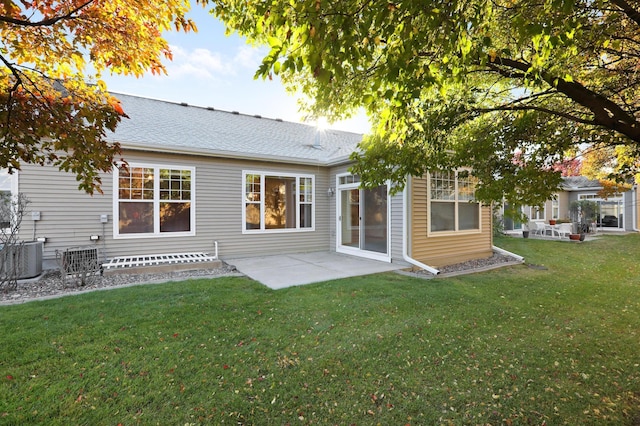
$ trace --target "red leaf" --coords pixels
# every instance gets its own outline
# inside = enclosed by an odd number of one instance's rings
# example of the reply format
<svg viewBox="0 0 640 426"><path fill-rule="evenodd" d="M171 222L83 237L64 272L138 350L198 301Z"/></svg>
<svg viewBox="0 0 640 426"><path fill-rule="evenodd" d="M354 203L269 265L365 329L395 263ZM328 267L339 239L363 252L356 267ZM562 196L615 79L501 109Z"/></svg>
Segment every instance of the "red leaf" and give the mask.
<svg viewBox="0 0 640 426"><path fill-rule="evenodd" d="M6 377L8 380L12 380L15 378L11 375L7 375Z"/></svg>
<svg viewBox="0 0 640 426"><path fill-rule="evenodd" d="M124 116L126 115L123 110L119 100L113 97L110 97L109 99L109 103L119 115Z"/></svg>

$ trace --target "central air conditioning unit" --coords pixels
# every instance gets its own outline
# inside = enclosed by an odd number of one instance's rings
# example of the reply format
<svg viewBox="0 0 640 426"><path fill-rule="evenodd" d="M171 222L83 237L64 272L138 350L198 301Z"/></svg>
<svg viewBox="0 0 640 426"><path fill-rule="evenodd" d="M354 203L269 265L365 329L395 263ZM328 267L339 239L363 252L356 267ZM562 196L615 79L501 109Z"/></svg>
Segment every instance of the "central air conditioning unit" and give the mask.
<svg viewBox="0 0 640 426"><path fill-rule="evenodd" d="M13 272L16 279L24 279L36 277L42 273L43 244L40 242L27 242L1 248L1 260L3 264L0 269L5 273L9 273Z"/></svg>

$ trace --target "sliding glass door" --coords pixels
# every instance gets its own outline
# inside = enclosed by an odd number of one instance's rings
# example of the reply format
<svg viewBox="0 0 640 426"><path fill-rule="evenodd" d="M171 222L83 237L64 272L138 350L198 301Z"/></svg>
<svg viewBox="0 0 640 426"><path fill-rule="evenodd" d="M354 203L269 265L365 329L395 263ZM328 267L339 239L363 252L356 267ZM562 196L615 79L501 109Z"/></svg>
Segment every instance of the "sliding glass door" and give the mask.
<svg viewBox="0 0 640 426"><path fill-rule="evenodd" d="M337 251L382 260L389 261L389 226L388 222L389 200L386 184L373 189L358 189L359 181L338 186L337 221L338 225L337 240Z"/></svg>

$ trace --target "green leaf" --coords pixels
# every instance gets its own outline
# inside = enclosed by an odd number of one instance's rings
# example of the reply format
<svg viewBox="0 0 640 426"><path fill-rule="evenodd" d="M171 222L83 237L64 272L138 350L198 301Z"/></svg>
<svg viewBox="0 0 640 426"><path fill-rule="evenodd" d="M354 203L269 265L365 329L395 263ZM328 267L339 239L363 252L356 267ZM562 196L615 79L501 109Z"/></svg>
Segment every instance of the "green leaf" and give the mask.
<svg viewBox="0 0 640 426"><path fill-rule="evenodd" d="M272 36L267 37L267 39L269 45L272 49L275 48L280 48L282 47L282 43L280 39L276 37Z"/></svg>
<svg viewBox="0 0 640 426"><path fill-rule="evenodd" d="M612 12L606 2L576 2L572 0L551 0L538 3L520 0L501 3L473 0L442 3L407 2L381 3L363 9L361 0L326 1L314 0L280 2L250 2L235 0L216 0L214 14L249 38L264 40L272 47L264 62L273 68L260 66L260 75L267 75L270 70L288 74L290 87L300 87L315 103L310 110L337 114L364 106L375 124L375 136L367 146L365 166L378 167L371 175L393 177L422 172L426 164L452 164L442 152L453 152L458 165L470 165L488 180L485 194L504 195L518 202L526 198L513 188L532 188L530 200L549 193L553 181L545 174L570 149L589 139L620 145L640 154L640 136L635 129L640 128L639 80L627 77L637 75L634 45L621 40L637 40L638 26L621 13ZM526 167L520 167L512 153L525 152L532 157ZM614 119L596 120L592 110L608 110ZM626 131L611 123L629 123ZM252 26L253 21L264 22L258 30ZM606 69L597 62L615 64Z"/></svg>
<svg viewBox="0 0 640 426"><path fill-rule="evenodd" d="M318 81L324 84L328 84L331 77L331 73L327 70L323 68L319 69L316 73L316 77Z"/></svg>

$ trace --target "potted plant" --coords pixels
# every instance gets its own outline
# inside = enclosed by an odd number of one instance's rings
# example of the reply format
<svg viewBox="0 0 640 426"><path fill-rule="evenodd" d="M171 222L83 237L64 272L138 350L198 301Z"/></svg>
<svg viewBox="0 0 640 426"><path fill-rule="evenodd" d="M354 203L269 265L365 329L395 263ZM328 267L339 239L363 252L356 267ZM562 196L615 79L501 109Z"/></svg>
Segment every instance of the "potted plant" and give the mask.
<svg viewBox="0 0 640 426"><path fill-rule="evenodd" d="M524 215L523 214L523 218L524 220L522 224L522 232L523 238L528 238L529 236L530 231L529 227L528 216Z"/></svg>

